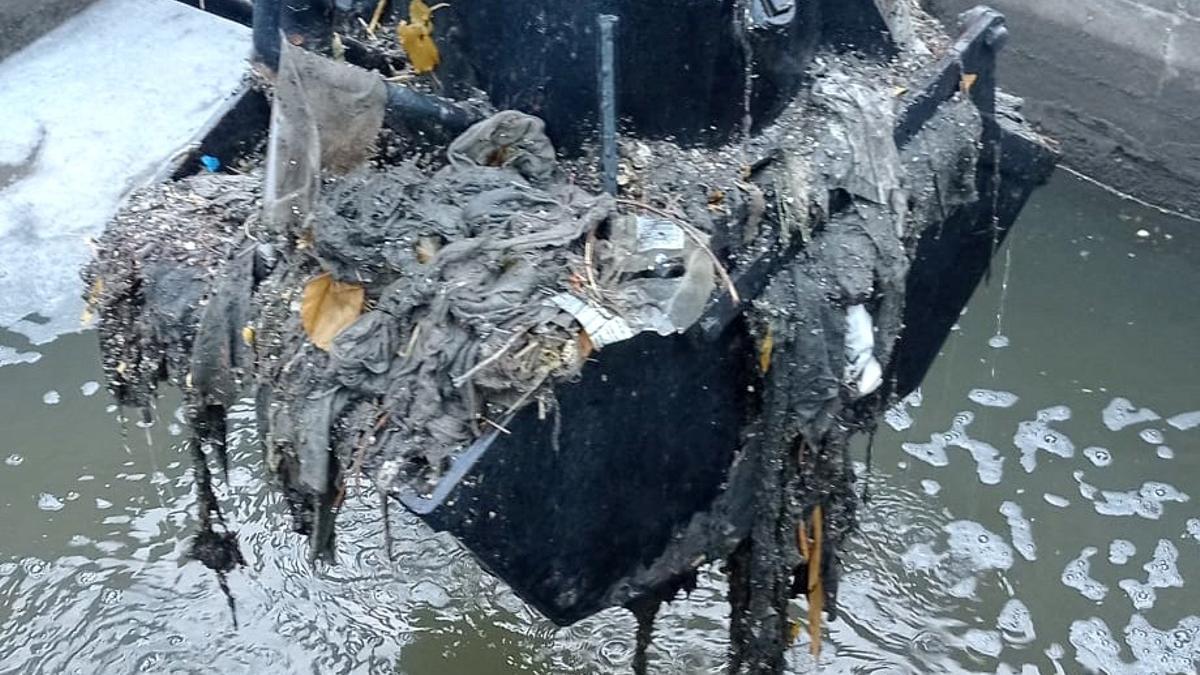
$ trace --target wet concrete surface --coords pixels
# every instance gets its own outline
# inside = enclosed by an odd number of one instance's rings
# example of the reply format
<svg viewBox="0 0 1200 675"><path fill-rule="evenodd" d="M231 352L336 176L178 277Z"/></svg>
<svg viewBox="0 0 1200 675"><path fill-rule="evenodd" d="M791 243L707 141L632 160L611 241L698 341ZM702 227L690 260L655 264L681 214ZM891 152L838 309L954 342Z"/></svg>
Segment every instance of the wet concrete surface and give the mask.
<svg viewBox="0 0 1200 675"><path fill-rule="evenodd" d="M151 180L218 110L223 101L239 86L248 67L250 30L171 0L98 0L24 49L0 58L0 305L0 328L23 334L35 342L45 342L68 330L77 330L83 306L78 269L90 255L87 239L97 235L129 191ZM9 22L10 0L0 0L0 31ZM0 32L0 51L11 44ZM57 3L46 3L42 10L49 14ZM10 356L0 347L0 365Z"/></svg>
<svg viewBox="0 0 1200 675"><path fill-rule="evenodd" d="M1200 427L1189 414L1200 409L1200 300L1200 229L1122 202L1063 174L1033 197L997 262L991 284L977 292L920 391L890 413L875 441L867 472L865 442L855 452L871 496L849 550L841 598L843 617L829 625L820 665L824 673L1029 672L1193 672L1200 664L1200 488ZM352 489L334 566L309 566L304 539L289 533L282 499L268 486L247 426L235 431L234 464L218 490L250 564L229 576L242 628L235 630L214 578L198 564L183 564L184 538L194 525L192 481L174 400L161 400L153 428L120 422L102 389L94 335L76 333L37 347L15 333L0 333L0 348L34 361L0 367L0 671L19 673L125 672L584 673L628 672L634 644L634 620L615 609L560 630L539 617L454 543L393 508L396 562L387 563L375 494ZM699 589L663 610L650 654L652 673L720 673L727 644L723 576L715 568L702 575ZM803 636L789 655L789 673L813 670ZM249 406L235 412L249 425Z"/></svg>

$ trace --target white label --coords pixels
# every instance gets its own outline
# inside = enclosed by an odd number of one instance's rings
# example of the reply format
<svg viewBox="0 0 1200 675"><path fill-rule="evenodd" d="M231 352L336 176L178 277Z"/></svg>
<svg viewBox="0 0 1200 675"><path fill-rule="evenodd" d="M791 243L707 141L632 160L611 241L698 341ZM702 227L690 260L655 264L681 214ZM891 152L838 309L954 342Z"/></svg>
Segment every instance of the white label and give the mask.
<svg viewBox="0 0 1200 675"><path fill-rule="evenodd" d="M600 307L591 304L571 294L561 293L548 299L548 302L573 315L580 324L596 348L601 348L606 345L628 339L635 334L625 320Z"/></svg>
<svg viewBox="0 0 1200 675"><path fill-rule="evenodd" d="M638 216L636 221L637 233L637 248L639 252L656 249L669 250L679 250L684 248L685 240L684 230L671 221L666 219Z"/></svg>

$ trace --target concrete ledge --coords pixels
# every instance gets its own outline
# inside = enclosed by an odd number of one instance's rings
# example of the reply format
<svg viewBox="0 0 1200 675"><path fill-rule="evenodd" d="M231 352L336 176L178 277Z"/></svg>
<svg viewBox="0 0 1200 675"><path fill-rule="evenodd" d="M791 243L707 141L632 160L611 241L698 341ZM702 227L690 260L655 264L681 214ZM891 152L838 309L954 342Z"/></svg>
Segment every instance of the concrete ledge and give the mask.
<svg viewBox="0 0 1200 675"><path fill-rule="evenodd" d="M990 4L1007 15L1012 39L1000 57L1000 84L1026 100L1025 115L1048 134L1062 142L1063 162L1115 187L1156 204L1200 216L1200 0L991 0ZM978 3L972 0L925 0L928 9L952 28L959 13Z"/></svg>

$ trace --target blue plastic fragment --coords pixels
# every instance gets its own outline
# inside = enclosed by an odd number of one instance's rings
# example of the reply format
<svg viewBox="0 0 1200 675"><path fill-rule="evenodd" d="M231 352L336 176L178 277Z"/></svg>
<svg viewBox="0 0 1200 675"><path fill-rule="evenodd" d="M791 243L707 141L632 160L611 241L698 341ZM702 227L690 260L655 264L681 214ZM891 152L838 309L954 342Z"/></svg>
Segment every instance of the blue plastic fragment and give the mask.
<svg viewBox="0 0 1200 675"><path fill-rule="evenodd" d="M215 172L219 169L221 164L219 159L217 157L209 155L202 155L199 160L209 172Z"/></svg>

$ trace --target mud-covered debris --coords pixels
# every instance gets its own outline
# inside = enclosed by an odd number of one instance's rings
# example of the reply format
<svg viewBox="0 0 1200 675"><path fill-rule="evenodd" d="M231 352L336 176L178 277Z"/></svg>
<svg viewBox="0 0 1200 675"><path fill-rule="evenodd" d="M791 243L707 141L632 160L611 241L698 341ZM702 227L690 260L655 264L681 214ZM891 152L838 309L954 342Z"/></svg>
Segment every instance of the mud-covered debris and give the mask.
<svg viewBox="0 0 1200 675"><path fill-rule="evenodd" d="M164 379L184 391L193 428L202 524L192 550L222 581L241 559L212 493L209 461L224 465L224 413L237 397L254 392L267 467L281 482L297 530L309 535L314 557L332 551L336 515L350 481L366 475L386 494L431 492L458 456L531 405L544 415L556 415L555 387L578 377L598 349L646 333L673 335L697 329L717 300L730 300L757 344L763 386L750 392L757 413L745 432L738 471L753 471L748 537L729 559L733 672L775 672L789 639L787 600L804 593L815 613L836 616L840 549L853 527L857 503L847 450L852 433L871 429L887 389L881 381L900 333L907 271L922 227L973 201L981 120L966 97L946 103L904 150L893 139L896 88L910 83L899 66L867 65L852 56L821 54L814 59L811 86L771 124L745 143L714 149L683 148L667 141L629 142L623 148L623 198L601 194L594 165L559 159L538 118L506 110L476 125L450 143L444 158L363 161L378 134L376 82L291 55L284 46L265 168L251 175L208 174L157 187L135 198L107 231L86 276L97 306L109 385L124 404L146 405ZM353 311L317 332L303 309L315 278L357 290ZM781 261L750 298L732 283L773 255ZM653 612L639 604L639 660L644 668ZM327 103L340 87L355 94L351 111ZM340 115L370 112L363 124L342 125ZM917 64L915 45L897 63Z"/></svg>

